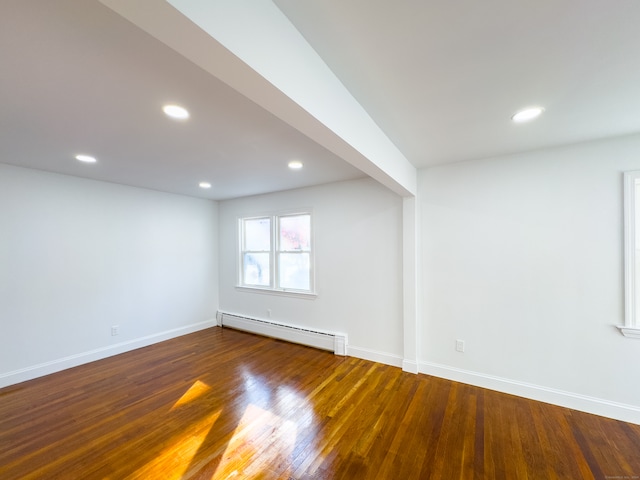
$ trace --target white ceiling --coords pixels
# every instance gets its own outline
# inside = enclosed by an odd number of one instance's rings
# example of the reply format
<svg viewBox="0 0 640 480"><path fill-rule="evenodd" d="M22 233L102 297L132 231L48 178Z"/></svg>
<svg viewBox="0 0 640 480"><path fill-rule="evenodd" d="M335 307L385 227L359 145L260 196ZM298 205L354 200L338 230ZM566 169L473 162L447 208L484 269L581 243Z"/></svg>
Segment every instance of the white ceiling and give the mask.
<svg viewBox="0 0 640 480"><path fill-rule="evenodd" d="M224 199L361 177L363 173L294 129L95 0L3 0L0 5L0 162L72 175L211 199ZM189 109L192 118L185 122L176 122L165 117L161 109L165 102L178 102ZM78 163L73 157L80 152L97 156L98 163L91 165ZM286 164L295 158L305 162L302 171L290 171ZM208 181L214 185L210 190L200 190L199 181Z"/></svg>
<svg viewBox="0 0 640 480"><path fill-rule="evenodd" d="M405 157L416 167L493 156L640 132L640 3L636 0L557 0L515 1L511 0L396 2L363 0L310 2L297 0L273 0ZM0 162L210 199L224 199L361 177L363 173L268 110L256 104L219 79L96 0L3 0L0 4ZM546 113L530 124L514 125L509 118L517 109L532 104L544 105ZM186 123L169 120L160 112L164 102L178 102L190 110L192 117ZM96 165L79 164L72 158L77 153L91 153L100 159ZM290 172L285 165L293 158L305 162L303 171ZM205 191L197 187L199 181L211 181L213 189Z"/></svg>
<svg viewBox="0 0 640 480"><path fill-rule="evenodd" d="M640 131L640 2L636 0L437 0L417 1L325 0L321 1L273 0L408 159L418 167L448 162L480 158L633 133ZM517 109L536 103L546 108L544 116L532 124L514 125L509 118Z"/></svg>

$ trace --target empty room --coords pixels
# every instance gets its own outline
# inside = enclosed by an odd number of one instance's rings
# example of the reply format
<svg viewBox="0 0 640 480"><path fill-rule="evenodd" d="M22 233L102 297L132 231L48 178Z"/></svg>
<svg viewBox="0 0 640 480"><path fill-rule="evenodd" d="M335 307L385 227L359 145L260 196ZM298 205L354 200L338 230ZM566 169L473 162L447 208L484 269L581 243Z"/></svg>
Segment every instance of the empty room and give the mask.
<svg viewBox="0 0 640 480"><path fill-rule="evenodd" d="M403 2L262 0L4 0L0 5L0 479L587 479L640 478L640 235L640 3L633 0Z"/></svg>

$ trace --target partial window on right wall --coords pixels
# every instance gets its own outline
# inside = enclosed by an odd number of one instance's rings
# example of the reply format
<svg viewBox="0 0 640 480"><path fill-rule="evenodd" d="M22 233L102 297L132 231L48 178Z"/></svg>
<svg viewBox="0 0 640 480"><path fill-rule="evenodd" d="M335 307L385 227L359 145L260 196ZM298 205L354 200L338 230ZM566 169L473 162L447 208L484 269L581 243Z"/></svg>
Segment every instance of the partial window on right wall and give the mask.
<svg viewBox="0 0 640 480"><path fill-rule="evenodd" d="M625 250L624 254L625 260L625 325L619 328L626 337L640 338L640 171L624 172L624 242Z"/></svg>

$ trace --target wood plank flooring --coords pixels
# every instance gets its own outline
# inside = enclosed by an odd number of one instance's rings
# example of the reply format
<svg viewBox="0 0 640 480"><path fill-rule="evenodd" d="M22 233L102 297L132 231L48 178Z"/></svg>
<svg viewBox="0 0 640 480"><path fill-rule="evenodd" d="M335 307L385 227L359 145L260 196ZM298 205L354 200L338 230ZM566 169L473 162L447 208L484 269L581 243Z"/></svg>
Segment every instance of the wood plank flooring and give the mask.
<svg viewBox="0 0 640 480"><path fill-rule="evenodd" d="M217 327L0 390L0 479L252 479L593 479L640 478L640 426L620 422L428 376L407 374L396 368Z"/></svg>

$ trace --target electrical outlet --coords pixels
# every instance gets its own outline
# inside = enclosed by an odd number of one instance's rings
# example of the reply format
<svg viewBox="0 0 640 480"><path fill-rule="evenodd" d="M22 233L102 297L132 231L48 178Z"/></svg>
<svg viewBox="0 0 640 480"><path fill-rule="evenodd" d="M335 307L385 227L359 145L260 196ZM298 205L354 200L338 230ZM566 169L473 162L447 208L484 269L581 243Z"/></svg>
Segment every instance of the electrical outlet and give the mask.
<svg viewBox="0 0 640 480"><path fill-rule="evenodd" d="M117 325L115 325L111 327L111 335L113 336L115 336L119 335L119 326Z"/></svg>
<svg viewBox="0 0 640 480"><path fill-rule="evenodd" d="M271 309L267 309L267 317L270 318L271 318L272 313Z"/></svg>
<svg viewBox="0 0 640 480"><path fill-rule="evenodd" d="M456 340L456 351L460 352L464 352L465 350L465 344L464 340L458 340L460 339Z"/></svg>

